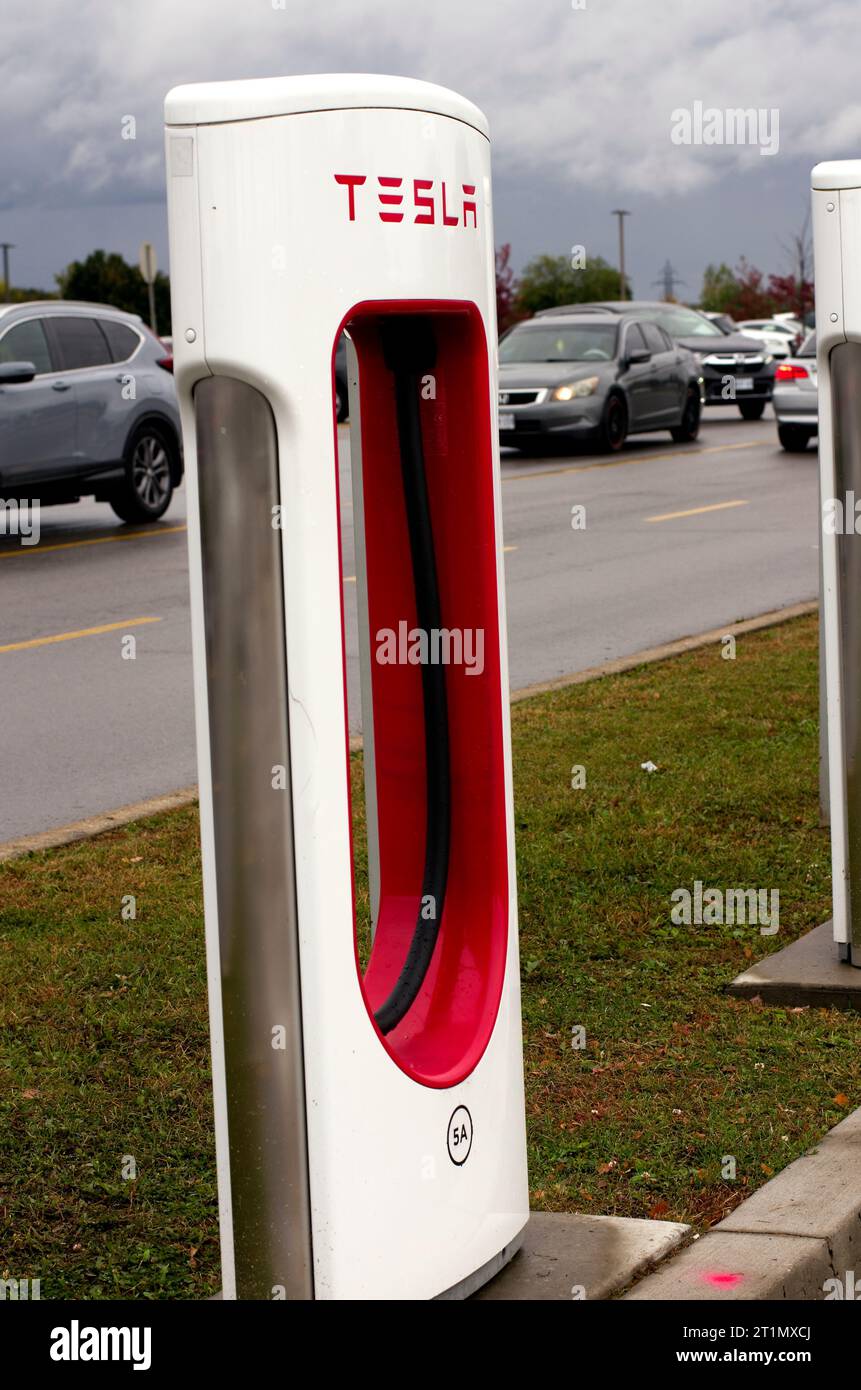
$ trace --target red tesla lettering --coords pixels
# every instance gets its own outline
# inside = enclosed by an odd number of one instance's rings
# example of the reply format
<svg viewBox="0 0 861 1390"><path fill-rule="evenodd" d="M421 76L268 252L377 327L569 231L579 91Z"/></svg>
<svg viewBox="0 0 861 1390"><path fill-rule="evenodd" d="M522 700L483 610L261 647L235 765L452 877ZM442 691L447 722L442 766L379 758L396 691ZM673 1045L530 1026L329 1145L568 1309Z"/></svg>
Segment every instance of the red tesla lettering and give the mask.
<svg viewBox="0 0 861 1390"><path fill-rule="evenodd" d="M472 224L477 230L477 213L476 204L474 200L476 186L472 185L462 184L462 190L465 196L463 207L463 225L467 226L467 213L471 212L473 221Z"/></svg>
<svg viewBox="0 0 861 1390"><path fill-rule="evenodd" d="M457 216L448 216L446 206L446 186L444 180L441 185L442 215L443 225L451 226L458 225L459 220Z"/></svg>
<svg viewBox="0 0 861 1390"><path fill-rule="evenodd" d="M399 206L403 201L403 195L399 193L386 193L380 192L378 196L381 204L388 206ZM378 180L381 189L386 188L399 188L403 182L402 178L386 177L379 176ZM391 212L379 211L380 220L387 222L401 222L403 218L403 212Z"/></svg>
<svg viewBox="0 0 861 1390"><path fill-rule="evenodd" d="M414 179L413 183L414 191L414 202L417 212L415 219L415 224L435 224L435 205L432 197L423 196L419 190L431 190L433 186L433 181L428 179ZM419 215L418 208L426 208L428 211Z"/></svg>
<svg viewBox="0 0 861 1390"><path fill-rule="evenodd" d="M349 220L354 222L355 218L355 187L366 183L366 176L362 175L355 175L335 174L335 181L339 184L347 186L348 192Z"/></svg>
<svg viewBox="0 0 861 1390"><path fill-rule="evenodd" d="M445 181L439 181L439 197L440 219L437 218L437 195L434 179L413 177L412 185L413 224L428 225L441 224L448 227L459 226L477 228L477 215L476 184L461 183L460 187L462 200L461 208L456 212L450 212L447 203L447 190ZM380 220L386 223L401 223L405 221L403 188L405 178L393 176L377 176L379 213ZM351 222L357 219L355 190L367 181L368 175L346 174L334 174L335 181L348 190L348 217Z"/></svg>

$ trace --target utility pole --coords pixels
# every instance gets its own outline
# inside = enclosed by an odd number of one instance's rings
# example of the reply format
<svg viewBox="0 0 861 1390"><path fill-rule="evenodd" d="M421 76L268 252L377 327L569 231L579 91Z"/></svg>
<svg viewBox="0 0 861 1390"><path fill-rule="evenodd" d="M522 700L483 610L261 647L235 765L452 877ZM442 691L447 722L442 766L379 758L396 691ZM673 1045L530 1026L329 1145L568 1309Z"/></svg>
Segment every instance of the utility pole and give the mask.
<svg viewBox="0 0 861 1390"><path fill-rule="evenodd" d="M5 302L11 303L11 289L9 273L9 251L14 248L15 244L3 242L0 244L3 254L3 268L4 292Z"/></svg>
<svg viewBox="0 0 861 1390"><path fill-rule="evenodd" d="M153 333L157 336L157 328L154 287L157 271L157 261L155 248L151 242L146 241L141 244L139 256L139 265L142 277L147 285L149 306L149 322Z"/></svg>
<svg viewBox="0 0 861 1390"><path fill-rule="evenodd" d="M628 300L625 267L625 240L624 219L632 214L627 210L617 209L611 213L619 219L619 259L621 292L620 296L622 300Z"/></svg>

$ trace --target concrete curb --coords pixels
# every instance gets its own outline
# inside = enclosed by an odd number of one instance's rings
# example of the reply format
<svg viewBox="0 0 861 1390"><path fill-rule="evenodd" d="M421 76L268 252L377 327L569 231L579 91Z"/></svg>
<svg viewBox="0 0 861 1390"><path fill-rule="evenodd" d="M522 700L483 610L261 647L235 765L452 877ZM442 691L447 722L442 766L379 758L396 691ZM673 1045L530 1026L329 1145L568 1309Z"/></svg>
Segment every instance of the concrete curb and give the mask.
<svg viewBox="0 0 861 1390"><path fill-rule="evenodd" d="M531 1212L521 1249L495 1277L471 1296L476 1301L538 1301L607 1300L659 1265L693 1237L690 1226L656 1220L580 1214Z"/></svg>
<svg viewBox="0 0 861 1390"><path fill-rule="evenodd" d="M123 806L112 811L55 829L4 843L0 847L0 863L29 854L59 847L98 836L137 820L191 804L197 799L198 789L194 786L144 801Z"/></svg>
<svg viewBox="0 0 861 1390"><path fill-rule="evenodd" d="M632 670L642 665L663 661L696 649L717 643L725 636L740 636L785 623L799 617L818 612L818 601L810 601L771 611L753 618L720 627L639 652L627 657L615 659L583 671L519 689L510 696L512 704L546 693Z"/></svg>
<svg viewBox="0 0 861 1390"><path fill-rule="evenodd" d="M727 635L740 636L784 623L818 611L818 602L811 601L768 612L752 618L684 638L622 658L614 659L595 667L518 689L509 695L512 704L546 693L632 670L640 666L666 660L689 651L715 643ZM139 819L191 804L199 794L195 786L133 804L55 829L0 844L0 863L31 853L56 848L100 835ZM363 743L361 735L352 735L349 740L350 752L361 750Z"/></svg>
<svg viewBox="0 0 861 1390"><path fill-rule="evenodd" d="M823 1140L740 1205L728 1218L625 1294L627 1300L795 1300L816 1301L841 1296L825 1288L826 1280L837 1280L845 1293L851 1272L861 1268L861 1108L834 1127Z"/></svg>

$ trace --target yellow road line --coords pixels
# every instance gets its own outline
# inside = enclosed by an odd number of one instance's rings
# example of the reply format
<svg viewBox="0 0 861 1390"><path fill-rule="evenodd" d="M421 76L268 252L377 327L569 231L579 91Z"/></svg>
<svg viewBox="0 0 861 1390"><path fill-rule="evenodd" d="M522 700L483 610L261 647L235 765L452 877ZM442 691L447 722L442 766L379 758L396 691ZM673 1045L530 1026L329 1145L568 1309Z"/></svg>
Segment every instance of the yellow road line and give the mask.
<svg viewBox="0 0 861 1390"><path fill-rule="evenodd" d="M146 538L152 538L187 531L186 524L138 532L131 532L46 545L30 546L21 546L13 550L0 550L0 559L31 554L41 554L46 552Z"/></svg>
<svg viewBox="0 0 861 1390"><path fill-rule="evenodd" d="M748 441L729 445L715 446L660 455L650 455L615 458L602 462L561 467L556 469L547 469L535 472L527 472L503 476L502 483L521 481L548 476L554 476L621 466L630 466L659 461L668 461L679 462L692 457L698 458L708 455L758 447L761 441Z"/></svg>
<svg viewBox="0 0 861 1390"><path fill-rule="evenodd" d="M162 618L154 616L143 616L137 618L65 633L46 636L0 646L0 653L4 653L35 648L77 639L159 622Z"/></svg>
<svg viewBox="0 0 861 1390"><path fill-rule="evenodd" d="M648 517L643 520L649 523L660 522L702 514L749 504L749 500L733 500L720 503Z"/></svg>

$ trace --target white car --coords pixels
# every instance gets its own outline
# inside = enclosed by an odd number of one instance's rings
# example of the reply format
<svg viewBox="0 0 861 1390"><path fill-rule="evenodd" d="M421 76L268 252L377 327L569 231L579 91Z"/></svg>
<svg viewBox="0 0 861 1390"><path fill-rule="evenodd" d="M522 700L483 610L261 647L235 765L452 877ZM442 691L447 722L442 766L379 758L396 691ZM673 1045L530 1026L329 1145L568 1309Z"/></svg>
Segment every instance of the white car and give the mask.
<svg viewBox="0 0 861 1390"><path fill-rule="evenodd" d="M796 336L795 350L799 349L807 336L809 331L799 317L792 313L781 312L773 314L773 319L775 323L786 325Z"/></svg>
<svg viewBox="0 0 861 1390"><path fill-rule="evenodd" d="M795 348L797 336L793 330L783 323L773 320L746 320L738 324L738 330L763 342L774 357L778 360L783 360L791 355Z"/></svg>

